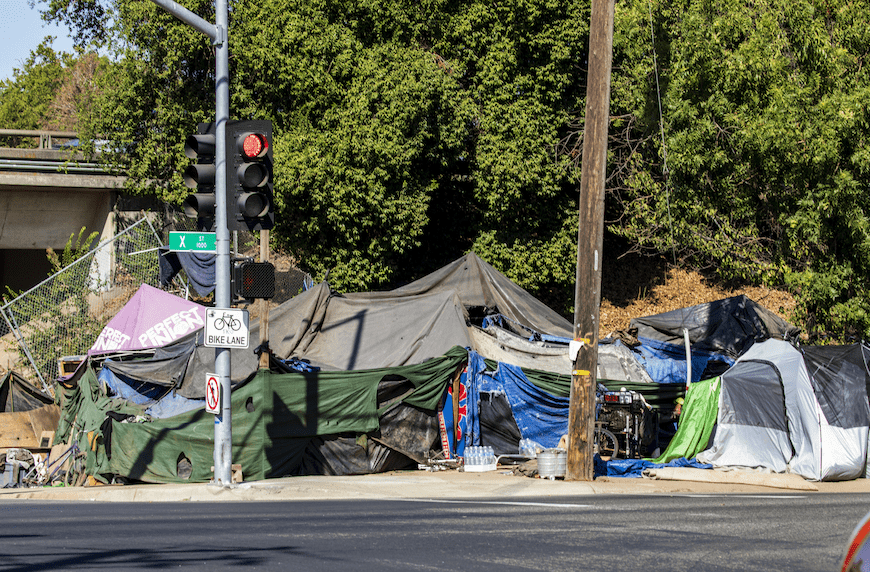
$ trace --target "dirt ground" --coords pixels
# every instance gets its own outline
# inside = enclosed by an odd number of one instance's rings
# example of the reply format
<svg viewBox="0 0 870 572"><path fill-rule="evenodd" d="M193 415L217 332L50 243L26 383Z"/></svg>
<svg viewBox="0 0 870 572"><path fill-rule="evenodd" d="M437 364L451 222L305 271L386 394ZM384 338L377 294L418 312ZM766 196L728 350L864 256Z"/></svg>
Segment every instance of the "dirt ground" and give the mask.
<svg viewBox="0 0 870 572"><path fill-rule="evenodd" d="M794 323L792 315L796 305L794 297L789 292L756 286L736 285L723 285L712 280L695 271L674 268L663 259L629 255L605 265L602 271L602 301L600 309L600 322L599 337L605 337L611 332L628 329L630 318L647 316L743 294L788 321Z"/></svg>

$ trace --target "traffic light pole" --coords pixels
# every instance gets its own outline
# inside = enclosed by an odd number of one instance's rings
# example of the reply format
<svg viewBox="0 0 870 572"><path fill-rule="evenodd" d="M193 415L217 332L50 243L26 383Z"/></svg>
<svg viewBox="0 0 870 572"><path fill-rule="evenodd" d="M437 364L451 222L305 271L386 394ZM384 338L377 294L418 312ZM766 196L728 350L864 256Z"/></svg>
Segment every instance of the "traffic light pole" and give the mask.
<svg viewBox="0 0 870 572"><path fill-rule="evenodd" d="M150 0L169 13L211 38L216 53L215 94L216 105L215 120L215 196L216 258L215 308L226 309L231 308L230 268L230 237L227 222L227 209L226 194L227 184L226 163L227 159L226 138L226 129L229 118L229 76L228 15L227 0L215 0L216 21L213 25L172 0ZM222 399L221 412L215 419L214 484L228 486L232 484L232 432L231 409L231 384L230 380L231 364L229 348L215 348L215 372L219 381Z"/></svg>

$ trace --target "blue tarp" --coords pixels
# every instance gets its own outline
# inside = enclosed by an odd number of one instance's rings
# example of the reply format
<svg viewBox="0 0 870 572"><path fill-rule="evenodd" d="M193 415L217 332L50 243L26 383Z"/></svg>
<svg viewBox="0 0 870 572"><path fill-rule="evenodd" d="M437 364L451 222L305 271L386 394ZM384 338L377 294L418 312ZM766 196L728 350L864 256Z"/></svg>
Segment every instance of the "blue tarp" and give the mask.
<svg viewBox="0 0 870 572"><path fill-rule="evenodd" d="M98 376L99 381L107 386L114 395L136 404L148 406L144 412L152 417L161 419L178 415L193 410L205 407L205 400L187 399L160 385L136 381L117 375L108 368L102 368Z"/></svg>
<svg viewBox="0 0 870 572"><path fill-rule="evenodd" d="M686 364L685 347L643 337L637 337L641 344L633 349L640 354L638 359L655 383L686 383ZM711 360L718 360L730 366L734 363L734 359L722 354L718 354L702 350L692 349L692 383L700 381L704 371Z"/></svg>
<svg viewBox="0 0 870 572"><path fill-rule="evenodd" d="M479 405L481 392L500 393L506 395L522 438L534 440L546 448L556 447L561 436L568 432L569 398L557 397L542 390L528 380L520 367L499 362L496 371L486 371L484 358L474 351L469 351L468 372L468 429L466 445L480 446L480 426Z"/></svg>
<svg viewBox="0 0 870 572"><path fill-rule="evenodd" d="M502 314L492 314L483 318L481 327L485 329L490 326L496 326L515 331L525 332L528 336L528 341L540 341L568 345L572 339L565 337L552 335L535 331ZM513 327L508 327L506 323L508 323Z"/></svg>
<svg viewBox="0 0 870 572"><path fill-rule="evenodd" d="M620 459L608 461L603 461L596 455L594 469L594 476L626 477L631 478L640 478L644 469L651 468L676 467L684 467L704 469L712 469L713 465L701 463L694 459L679 458L666 463L654 463L648 460L638 459Z"/></svg>

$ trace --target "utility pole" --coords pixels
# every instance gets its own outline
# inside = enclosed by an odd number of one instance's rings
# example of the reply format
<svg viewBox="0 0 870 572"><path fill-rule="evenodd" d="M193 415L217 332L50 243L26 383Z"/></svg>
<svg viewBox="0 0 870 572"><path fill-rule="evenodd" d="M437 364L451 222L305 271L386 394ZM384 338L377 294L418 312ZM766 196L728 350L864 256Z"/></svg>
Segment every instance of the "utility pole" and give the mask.
<svg viewBox="0 0 870 572"><path fill-rule="evenodd" d="M186 8L171 0L150 0L182 21L192 26L212 40L216 53L215 94L216 107L215 116L215 208L216 260L215 308L228 310L231 306L230 269L230 237L227 222L227 206L226 197L227 181L226 166L227 162L226 131L229 114L228 13L227 0L215 0L216 24L211 24ZM215 370L221 390L221 412L215 418L214 484L228 486L232 484L231 464L232 449L231 394L231 360L229 348L215 348Z"/></svg>
<svg viewBox="0 0 870 572"><path fill-rule="evenodd" d="M586 107L579 206L578 252L576 274L575 309L573 333L575 347L579 343L573 369L570 396L566 480L593 481L593 437L594 433L598 338L601 292L601 275L603 240L604 189L605 185L614 15L615 0L592 0L591 13Z"/></svg>

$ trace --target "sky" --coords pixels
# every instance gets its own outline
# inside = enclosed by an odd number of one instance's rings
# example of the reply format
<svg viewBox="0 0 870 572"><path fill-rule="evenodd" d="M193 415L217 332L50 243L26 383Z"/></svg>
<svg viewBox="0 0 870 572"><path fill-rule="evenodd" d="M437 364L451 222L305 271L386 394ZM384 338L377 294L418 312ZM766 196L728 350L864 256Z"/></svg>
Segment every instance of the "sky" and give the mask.
<svg viewBox="0 0 870 572"><path fill-rule="evenodd" d="M66 28L45 24L40 17L39 4L34 8L30 8L28 0L0 0L0 80L11 78L14 68L22 68L31 51L35 49L46 35L52 35L57 37L53 45L54 50L60 52L72 52L73 41L68 37L68 32Z"/></svg>

